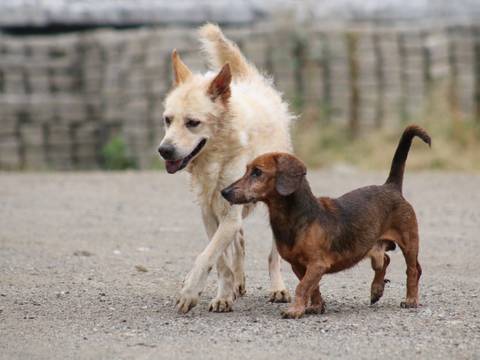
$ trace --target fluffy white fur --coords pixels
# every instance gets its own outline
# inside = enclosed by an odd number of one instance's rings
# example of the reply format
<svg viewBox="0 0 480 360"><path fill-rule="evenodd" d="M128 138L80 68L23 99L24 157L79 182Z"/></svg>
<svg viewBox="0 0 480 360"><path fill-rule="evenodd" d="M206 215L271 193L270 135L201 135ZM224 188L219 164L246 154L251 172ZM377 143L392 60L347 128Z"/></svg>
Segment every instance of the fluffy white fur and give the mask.
<svg viewBox="0 0 480 360"><path fill-rule="evenodd" d="M243 174L247 163L262 153L276 151L291 152L289 129L292 117L285 102L273 87L271 81L260 74L254 66L248 63L235 44L225 38L220 29L216 25L208 24L199 29L200 37L212 67L217 69L217 73L193 74L174 51L173 60L175 84L165 101L165 116L170 120L162 144L170 144L174 146L179 158L187 157L202 140L206 139L206 145L188 164L186 168L191 174L192 184L198 197L207 234L210 240L209 244L197 258L192 269L186 277L177 304L178 312L185 313L198 303L199 294L203 291L209 271L216 265L219 278L217 295L210 305L210 310L220 312L231 311L234 299L245 292L244 255L242 220L252 208L231 205L221 197L220 191ZM271 301L290 301L280 271L280 259L273 241L269 261L269 269L271 281ZM190 118L201 123L194 128L190 128L186 125Z"/></svg>

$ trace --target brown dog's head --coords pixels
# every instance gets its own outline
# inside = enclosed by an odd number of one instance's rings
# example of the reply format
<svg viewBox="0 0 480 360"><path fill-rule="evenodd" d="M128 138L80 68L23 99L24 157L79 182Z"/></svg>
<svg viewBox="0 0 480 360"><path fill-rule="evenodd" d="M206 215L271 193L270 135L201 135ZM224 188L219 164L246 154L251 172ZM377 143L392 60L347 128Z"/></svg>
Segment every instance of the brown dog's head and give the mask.
<svg viewBox="0 0 480 360"><path fill-rule="evenodd" d="M172 55L172 61L174 76L173 88L168 95L165 101L164 121L165 125L165 135L158 149L160 154L165 161L167 172L174 173L183 169L201 153L207 149L209 143L219 130L219 123L227 109L231 91L230 86L232 77L229 64L225 64L221 70L215 75L209 74L205 75L195 74L183 63L175 50Z"/></svg>
<svg viewBox="0 0 480 360"><path fill-rule="evenodd" d="M232 204L242 204L259 201L267 202L269 198L276 196L287 196L295 192L300 186L306 174L306 168L302 161L290 154L286 153L268 153L260 156L255 159L247 166L247 170L243 177L221 191L223 197Z"/></svg>

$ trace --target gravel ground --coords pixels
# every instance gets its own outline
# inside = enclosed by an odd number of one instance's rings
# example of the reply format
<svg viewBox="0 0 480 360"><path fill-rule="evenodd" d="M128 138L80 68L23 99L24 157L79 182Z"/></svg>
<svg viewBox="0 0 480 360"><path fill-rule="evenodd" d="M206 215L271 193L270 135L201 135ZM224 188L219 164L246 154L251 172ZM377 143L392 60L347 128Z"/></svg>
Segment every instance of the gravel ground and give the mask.
<svg viewBox="0 0 480 360"><path fill-rule="evenodd" d="M414 310L400 309L399 304L405 293L405 264L400 252L393 253L384 297L374 306L369 306L369 288L373 274L367 261L348 271L322 279L322 292L328 306L325 315L311 315L298 320L280 319L280 311L286 304L267 304L268 283L267 260L270 239L265 210L259 209L247 222L247 294L235 303L234 312L226 314L208 313L207 308L215 290L213 273L198 306L184 317L174 313L175 295L184 276L206 243L198 209L189 193L185 174L173 176L153 173L0 174L0 359L86 359L261 358L352 358L359 359L388 358L469 359L480 358L480 238L480 176L437 173L407 173L404 189L419 217L421 236L420 261L424 270L420 290L422 306ZM384 182L385 174L365 173L310 172L309 177L316 194L338 195L361 185ZM283 270L288 287L292 292L296 282L288 266L284 263Z"/></svg>

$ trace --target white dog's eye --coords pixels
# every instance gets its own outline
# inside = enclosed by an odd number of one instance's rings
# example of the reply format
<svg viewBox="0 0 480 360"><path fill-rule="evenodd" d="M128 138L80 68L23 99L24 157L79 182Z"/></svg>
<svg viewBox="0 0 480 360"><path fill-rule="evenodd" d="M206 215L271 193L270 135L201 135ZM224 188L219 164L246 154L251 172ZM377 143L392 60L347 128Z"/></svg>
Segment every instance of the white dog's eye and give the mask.
<svg viewBox="0 0 480 360"><path fill-rule="evenodd" d="M198 126L200 123L200 121L192 119L188 119L186 122L186 127L190 128L194 128Z"/></svg>
<svg viewBox="0 0 480 360"><path fill-rule="evenodd" d="M171 117L167 116L165 116L164 119L164 121L167 127L170 125L172 120Z"/></svg>

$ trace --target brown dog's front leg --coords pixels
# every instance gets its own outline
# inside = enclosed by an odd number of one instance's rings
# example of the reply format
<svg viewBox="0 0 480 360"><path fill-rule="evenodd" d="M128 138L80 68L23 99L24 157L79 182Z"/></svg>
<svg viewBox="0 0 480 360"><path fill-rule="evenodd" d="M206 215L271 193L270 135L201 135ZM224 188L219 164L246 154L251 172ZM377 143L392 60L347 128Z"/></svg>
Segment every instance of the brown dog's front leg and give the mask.
<svg viewBox="0 0 480 360"><path fill-rule="evenodd" d="M310 305L306 308L305 313L310 314L323 314L325 311L325 303L322 298L319 288L318 284L313 290L313 291L310 297L311 301Z"/></svg>
<svg viewBox="0 0 480 360"><path fill-rule="evenodd" d="M323 314L325 311L325 305L320 293L319 289L319 285L312 289L312 293L309 295L310 299L310 305L306 307L305 312L307 314ZM305 274L306 270L304 266L298 264L294 265L292 263L292 269L300 281L302 280Z"/></svg>
<svg viewBox="0 0 480 360"><path fill-rule="evenodd" d="M286 310L281 313L284 318L293 318L297 319L303 316L306 310L306 306L308 305L309 296L313 294L313 290L318 287L320 280L326 269L324 265L320 263L314 263L307 266L305 274L298 285L295 292L295 300L293 304Z"/></svg>

